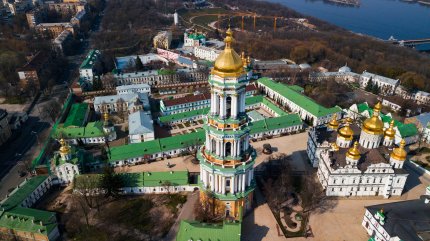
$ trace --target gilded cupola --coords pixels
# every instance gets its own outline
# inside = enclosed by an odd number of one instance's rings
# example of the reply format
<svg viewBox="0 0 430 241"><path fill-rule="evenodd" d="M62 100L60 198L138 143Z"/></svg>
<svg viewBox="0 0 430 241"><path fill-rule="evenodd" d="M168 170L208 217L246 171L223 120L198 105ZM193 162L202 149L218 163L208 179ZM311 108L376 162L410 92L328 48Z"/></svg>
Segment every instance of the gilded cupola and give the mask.
<svg viewBox="0 0 430 241"><path fill-rule="evenodd" d="M381 110L382 106L380 102L378 102L374 107L372 117L369 118L364 121L362 129L363 129L363 131L369 134L376 135L381 135L384 133L383 128L384 126L382 121L379 117L379 114Z"/></svg>
<svg viewBox="0 0 430 241"><path fill-rule="evenodd" d="M390 139L394 139L396 132L394 128L394 120L391 120L389 128L386 129L384 133L385 137L389 138Z"/></svg>
<svg viewBox="0 0 430 241"><path fill-rule="evenodd" d="M62 154L68 154L70 153L70 149L68 145L66 143L64 139L63 138L59 140L61 147L59 148L59 152Z"/></svg>
<svg viewBox="0 0 430 241"><path fill-rule="evenodd" d="M236 52L232 47L233 38L233 34L230 28L226 31L226 37L224 40L225 44L225 48L219 55L215 61L213 69L212 68L211 74L216 75L222 77L238 77L244 73L244 67L245 63L243 63L242 57L238 54Z"/></svg>
<svg viewBox="0 0 430 241"><path fill-rule="evenodd" d="M339 126L339 123L337 119L337 115L335 112L332 116L332 118L328 124L327 126L328 128L333 130L337 130Z"/></svg>
<svg viewBox="0 0 430 241"><path fill-rule="evenodd" d="M361 156L360 152L358 148L358 142L356 142L358 141L354 142L354 144L352 148L350 148L346 154L346 157L353 160L359 160Z"/></svg>
<svg viewBox="0 0 430 241"><path fill-rule="evenodd" d="M400 161L405 161L407 156L407 153L404 147L405 147L406 143L404 139L402 139L398 148L394 148L391 154L390 155L391 158Z"/></svg>
<svg viewBox="0 0 430 241"><path fill-rule="evenodd" d="M344 139L351 140L352 140L354 133L351 127L350 128L350 123L347 122L343 127L338 130L338 135L344 138Z"/></svg>

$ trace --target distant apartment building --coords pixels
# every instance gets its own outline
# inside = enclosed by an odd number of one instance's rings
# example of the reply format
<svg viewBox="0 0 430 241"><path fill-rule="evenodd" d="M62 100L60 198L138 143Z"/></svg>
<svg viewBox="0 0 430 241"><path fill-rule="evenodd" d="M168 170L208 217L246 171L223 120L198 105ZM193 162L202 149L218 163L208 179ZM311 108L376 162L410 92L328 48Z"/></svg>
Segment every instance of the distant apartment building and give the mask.
<svg viewBox="0 0 430 241"><path fill-rule="evenodd" d="M172 32L170 31L161 31L163 32L159 32L153 39L153 44L154 48L156 48L169 49L171 44L172 38Z"/></svg>
<svg viewBox="0 0 430 241"><path fill-rule="evenodd" d="M33 8L34 5L32 1L30 0L17 0L13 1L7 1L7 6L12 14L15 15L19 14L24 13L29 10Z"/></svg>
<svg viewBox="0 0 430 241"><path fill-rule="evenodd" d="M65 44L73 38L73 34L69 31L68 30L64 30L63 32L54 39L52 43L54 48L58 53L63 54L64 54L64 48Z"/></svg>
<svg viewBox="0 0 430 241"><path fill-rule="evenodd" d="M49 60L49 56L47 56L47 54L43 52L37 52L35 55L31 56L28 62L22 67L17 69L17 73L19 77L19 86L22 88L27 88L27 86L33 86L37 91L40 87L40 74L41 70L45 67Z"/></svg>
<svg viewBox="0 0 430 241"><path fill-rule="evenodd" d="M83 10L85 10L85 4L80 2L72 2L74 3L66 2L61 2L57 3L55 2L51 2L47 4L47 8L52 11L55 11L60 14L73 14L73 15Z"/></svg>
<svg viewBox="0 0 430 241"><path fill-rule="evenodd" d="M182 80L186 82L201 81L205 80L208 76L204 73L199 71L193 71L189 69L179 69L175 71L163 70L154 70L138 72L123 73L119 73L113 74L117 85L143 84L156 85L175 83L180 82Z"/></svg>
<svg viewBox="0 0 430 241"><path fill-rule="evenodd" d="M139 93L148 93L148 95L151 91L151 89L150 85L146 84L135 84L131 85L125 85L116 87L117 94L122 94Z"/></svg>
<svg viewBox="0 0 430 241"><path fill-rule="evenodd" d="M9 125L8 116L8 112L7 114L6 110L0 109L0 146L6 142L10 137L12 133Z"/></svg>
<svg viewBox="0 0 430 241"><path fill-rule="evenodd" d="M46 16L45 12L41 10L38 10L34 9L34 10L27 12L26 15L27 22L30 29L34 29L37 25L43 21Z"/></svg>
<svg viewBox="0 0 430 241"><path fill-rule="evenodd" d="M64 30L70 31L73 35L75 31L72 24L68 22L62 22L60 23L40 23L35 26L35 29L37 33L41 35L52 39L56 37L61 34Z"/></svg>
<svg viewBox="0 0 430 241"><path fill-rule="evenodd" d="M94 76L95 77L96 76L95 71L95 65L99 60L101 53L99 50L91 50L87 55L85 59L82 63L79 68L80 78L81 82L87 82L91 84L92 84Z"/></svg>
<svg viewBox="0 0 430 241"><path fill-rule="evenodd" d="M78 12L75 16L71 18L70 23L74 26L80 27L81 24L86 15L86 11L85 10L81 10L83 11Z"/></svg>
<svg viewBox="0 0 430 241"><path fill-rule="evenodd" d="M195 47L194 48L194 55L198 58L210 61L215 61L221 51L216 49L204 46L197 46Z"/></svg>

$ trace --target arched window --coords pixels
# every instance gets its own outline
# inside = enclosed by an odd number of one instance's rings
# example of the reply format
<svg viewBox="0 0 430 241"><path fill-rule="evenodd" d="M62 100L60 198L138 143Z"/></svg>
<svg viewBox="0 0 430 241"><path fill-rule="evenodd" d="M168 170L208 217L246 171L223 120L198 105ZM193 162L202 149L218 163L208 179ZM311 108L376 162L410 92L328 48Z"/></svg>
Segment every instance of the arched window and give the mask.
<svg viewBox="0 0 430 241"><path fill-rule="evenodd" d="M213 139L211 141L211 151L214 152L216 151L216 141L217 140Z"/></svg>
<svg viewBox="0 0 430 241"><path fill-rule="evenodd" d="M228 96L226 99L226 118L229 118L231 115L231 104L232 100L231 96Z"/></svg>
<svg viewBox="0 0 430 241"><path fill-rule="evenodd" d="M232 152L232 147L231 149L232 145L231 142L227 142L225 145L225 155L227 156L231 156Z"/></svg>

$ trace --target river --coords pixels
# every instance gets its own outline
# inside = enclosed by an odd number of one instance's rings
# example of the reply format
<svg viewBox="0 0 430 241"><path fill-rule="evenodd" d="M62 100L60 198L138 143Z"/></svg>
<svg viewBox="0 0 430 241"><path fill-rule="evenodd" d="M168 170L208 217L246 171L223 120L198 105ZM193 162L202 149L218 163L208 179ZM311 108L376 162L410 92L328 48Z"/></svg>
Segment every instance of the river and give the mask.
<svg viewBox="0 0 430 241"><path fill-rule="evenodd" d="M368 35L386 40L392 36L400 40L423 38L430 38L430 6L426 6L416 3L405 2L398 0L360 0L361 4L357 7L333 4L319 0L266 0L270 2L280 3L303 14L315 17L354 32ZM424 45L417 47L420 50L430 50L430 45Z"/></svg>

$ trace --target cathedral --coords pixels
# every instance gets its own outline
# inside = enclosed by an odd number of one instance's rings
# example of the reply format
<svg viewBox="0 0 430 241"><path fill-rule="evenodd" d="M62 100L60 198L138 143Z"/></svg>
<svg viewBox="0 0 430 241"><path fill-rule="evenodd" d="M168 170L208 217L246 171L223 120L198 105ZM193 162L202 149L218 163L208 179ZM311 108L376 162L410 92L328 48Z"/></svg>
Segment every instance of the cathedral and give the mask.
<svg viewBox="0 0 430 241"><path fill-rule="evenodd" d="M406 143L403 139L397 148L394 143L395 133L394 126L394 120L392 120L389 126L385 128L380 116L382 106L380 102L374 106L373 115L363 121L347 117L340 121L335 114L331 121L325 126L320 126L310 130L307 146L308 155L314 157L318 166L318 170L317 175L319 180L326 191L327 196L383 196L384 198L401 195L408 175L407 171L402 168L407 156L405 148Z"/></svg>
<svg viewBox="0 0 430 241"><path fill-rule="evenodd" d="M245 110L245 87L249 83L250 61L244 55L240 56L232 47L233 38L231 28L226 31L225 47L216 60L210 74L209 81L211 89L211 102L210 111L206 117L204 126L206 137L205 145L198 151L198 157L200 164L201 199L209 198L214 201L218 209L228 218L240 219L243 213L250 210L255 186L254 175L254 163L257 152L250 146L249 127L249 120Z"/></svg>

